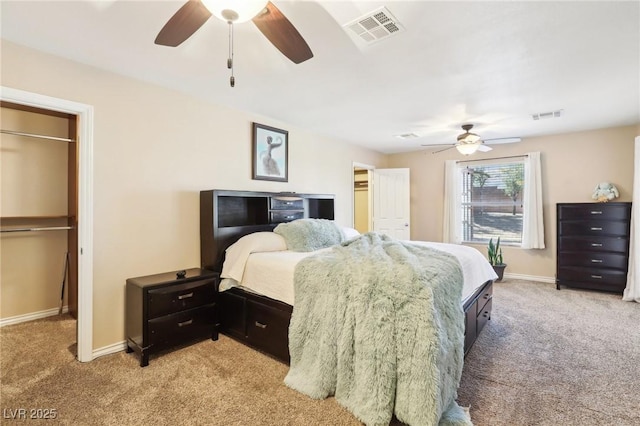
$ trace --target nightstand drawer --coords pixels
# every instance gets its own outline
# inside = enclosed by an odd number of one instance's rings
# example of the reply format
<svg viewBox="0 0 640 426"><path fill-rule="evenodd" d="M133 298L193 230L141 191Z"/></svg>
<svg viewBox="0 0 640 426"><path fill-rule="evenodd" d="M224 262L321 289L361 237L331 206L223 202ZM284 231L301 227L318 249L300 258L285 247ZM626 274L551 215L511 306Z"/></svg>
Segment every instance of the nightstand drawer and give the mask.
<svg viewBox="0 0 640 426"><path fill-rule="evenodd" d="M192 338L207 335L211 335L215 325L215 304L204 306L153 319L148 322L149 332L149 339L150 346L181 341L186 341Z"/></svg>
<svg viewBox="0 0 640 426"><path fill-rule="evenodd" d="M148 318L154 318L180 311L186 310L212 303L215 299L215 287L216 279L210 279L163 287L149 291L148 308Z"/></svg>
<svg viewBox="0 0 640 426"><path fill-rule="evenodd" d="M288 331L290 318L283 312L258 303L247 301L247 339L250 344L253 344L282 359L289 359L288 344Z"/></svg>

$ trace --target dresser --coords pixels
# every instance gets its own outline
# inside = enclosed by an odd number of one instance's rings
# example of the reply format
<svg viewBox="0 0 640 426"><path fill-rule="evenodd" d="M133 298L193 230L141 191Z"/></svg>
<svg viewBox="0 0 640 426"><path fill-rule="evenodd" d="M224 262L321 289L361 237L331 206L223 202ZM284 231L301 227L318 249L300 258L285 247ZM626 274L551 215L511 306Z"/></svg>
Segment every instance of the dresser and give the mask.
<svg viewBox="0 0 640 426"><path fill-rule="evenodd" d="M148 366L149 354L206 338L218 339L217 311L216 306L219 273L198 268L126 279L126 322L127 352L137 352L140 356L140 367Z"/></svg>
<svg viewBox="0 0 640 426"><path fill-rule="evenodd" d="M631 209L631 203L619 202L607 203L557 203L557 260L556 283L558 289L562 286L608 291L622 293L626 285L628 265Z"/></svg>

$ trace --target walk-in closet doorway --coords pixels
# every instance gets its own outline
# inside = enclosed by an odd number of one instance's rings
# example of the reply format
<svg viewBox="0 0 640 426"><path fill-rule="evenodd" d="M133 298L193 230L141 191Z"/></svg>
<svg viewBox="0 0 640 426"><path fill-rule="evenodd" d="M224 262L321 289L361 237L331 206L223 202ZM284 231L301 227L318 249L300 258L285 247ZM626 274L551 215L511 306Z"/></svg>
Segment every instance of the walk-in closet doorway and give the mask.
<svg viewBox="0 0 640 426"><path fill-rule="evenodd" d="M60 213L62 208L55 199L49 205L54 207L54 212L50 214L41 212L38 200L28 200L20 195L7 206L8 217L3 218L2 229L25 229L17 232L22 234L39 233L62 231L67 233L66 249L69 254L69 281L77 278L76 282L69 282L71 289L67 288L70 309L77 318L77 359L83 363L93 360L92 334L93 320L93 156L93 106L1 86L0 98L3 110L40 115L46 118L61 118L70 124L68 134L64 137L53 137L37 132L20 132L20 129L6 129L2 124L2 133L7 134L12 138L39 139L46 143L69 143L67 162L69 183L68 192L64 197L67 208L64 213ZM24 315L17 315L15 319L30 318L28 313ZM25 168L24 164L14 170L18 173ZM6 177L3 185L9 183L10 179ZM30 206L22 210L23 202ZM60 262L66 262L66 258L60 258ZM14 124L21 121L13 119ZM10 178L19 179L19 175Z"/></svg>

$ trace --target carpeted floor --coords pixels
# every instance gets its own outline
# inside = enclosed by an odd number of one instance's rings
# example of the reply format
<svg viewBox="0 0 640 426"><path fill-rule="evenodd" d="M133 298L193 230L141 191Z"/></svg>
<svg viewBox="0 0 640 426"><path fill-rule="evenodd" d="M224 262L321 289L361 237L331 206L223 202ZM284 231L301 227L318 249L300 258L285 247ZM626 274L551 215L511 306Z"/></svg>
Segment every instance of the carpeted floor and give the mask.
<svg viewBox="0 0 640 426"><path fill-rule="evenodd" d="M640 304L621 301L621 295L573 289L556 290L555 285L513 280L505 283L496 283L492 318L467 357L459 392L459 403L469 407L475 425L636 425L640 425Z"/></svg>
<svg viewBox="0 0 640 426"><path fill-rule="evenodd" d="M206 341L152 358L148 367L140 368L138 359L132 354L120 353L103 357L88 363L80 363L74 360L75 321L66 316L5 327L0 330L1 407L3 424L13 423L8 417L18 409L55 409L59 424L126 425L134 424L263 425L360 425L358 421L331 398L321 401L312 400L288 388L282 382L288 367L222 335L218 342ZM556 291L554 285L519 281L506 281L495 285L493 317L466 359L459 395L460 405L469 406L474 425L640 425L640 304L621 302L619 295L573 290Z"/></svg>

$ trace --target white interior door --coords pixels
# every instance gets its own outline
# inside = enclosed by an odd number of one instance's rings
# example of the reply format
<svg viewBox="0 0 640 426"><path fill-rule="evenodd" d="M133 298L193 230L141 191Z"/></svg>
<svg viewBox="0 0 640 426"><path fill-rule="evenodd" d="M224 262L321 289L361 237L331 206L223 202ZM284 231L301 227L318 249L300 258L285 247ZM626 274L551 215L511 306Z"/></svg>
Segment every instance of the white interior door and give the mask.
<svg viewBox="0 0 640 426"><path fill-rule="evenodd" d="M393 238L405 240L410 240L410 189L409 168L401 169L373 169L373 227L374 231L385 234Z"/></svg>

